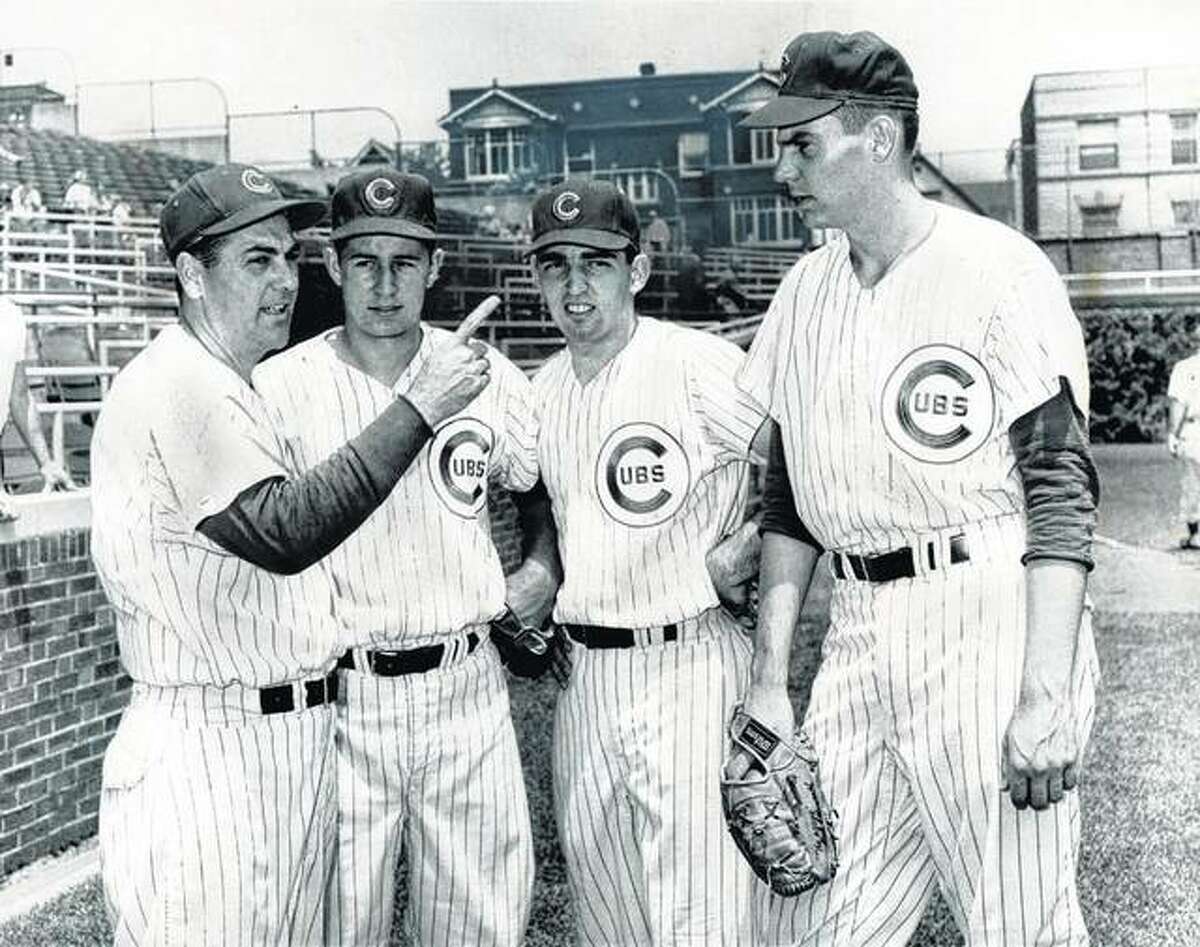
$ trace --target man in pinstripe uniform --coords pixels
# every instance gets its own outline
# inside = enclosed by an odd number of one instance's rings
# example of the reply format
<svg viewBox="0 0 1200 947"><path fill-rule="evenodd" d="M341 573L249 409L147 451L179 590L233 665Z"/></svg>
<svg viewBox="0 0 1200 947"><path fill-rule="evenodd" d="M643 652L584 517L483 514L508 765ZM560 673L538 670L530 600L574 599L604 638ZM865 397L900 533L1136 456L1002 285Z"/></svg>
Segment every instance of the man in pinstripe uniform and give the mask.
<svg viewBox="0 0 1200 947"><path fill-rule="evenodd" d="M117 377L98 421L92 449L93 556L116 616L122 662L133 680L131 699L104 760L100 814L100 847L106 900L118 944L321 944L336 825L332 707L337 638L328 573L313 564L341 542L383 499L441 420L469 402L489 382L485 364L459 339L439 350L412 386L359 435L302 470L271 423L264 403L250 383L251 369L267 351L285 345L297 289L297 247L292 230L312 225L326 212L322 201L284 201L272 182L251 166L223 165L195 174L174 194L161 213L161 232L180 286L180 324L166 329Z"/></svg>
<svg viewBox="0 0 1200 947"><path fill-rule="evenodd" d="M540 624L554 597L557 563L547 501L539 485L532 389L523 373L493 349L474 343L490 364L491 384L465 411L446 418L380 508L328 560L345 651L337 716L339 842L328 941L354 947L387 944L393 917L394 877L403 847L409 863L407 930L420 945L518 945L524 937L532 886L533 862L529 815L502 665L488 638L488 624L509 606L524 619ZM302 466L313 463L359 432L411 386L413 378L452 334L420 322L426 290L436 279L444 251L435 247L436 215L432 190L424 177L371 167L343 177L332 198L332 246L325 248L328 273L342 291L346 323L263 363L253 377ZM525 533L525 561L506 581L490 532L486 493L491 483L515 492Z"/></svg>
<svg viewBox="0 0 1200 947"><path fill-rule="evenodd" d="M828 549L835 582L829 627L805 722L822 760L827 793L841 816L841 867L834 881L788 901L759 890L760 930L766 944L863 946L907 944L937 884L969 945L1081 945L1089 943L1074 884L1081 815L1074 789L1092 715L1096 661L1085 599L1098 488L1087 440L1088 375L1082 336L1059 277L1039 249L1011 228L926 200L912 184L911 161L917 130L917 89L901 53L873 34L814 33L798 36L784 52L780 94L743 123L778 130L777 181L786 186L809 226L835 228L843 233L801 260L783 280L738 379L780 425L768 468L759 618L746 710L779 732L790 732L794 717L786 687L793 630L819 554Z"/></svg>
<svg viewBox="0 0 1200 947"><path fill-rule="evenodd" d="M567 339L567 349L550 359L533 381L541 422L537 453L553 506L565 578L553 614L573 643L571 680L557 707L554 753L555 811L575 901L580 942L592 945L749 944L751 873L725 830L718 792L724 721L745 678L750 645L736 620L720 605L708 555L726 536L735 551L757 540L756 528L742 528L750 449L764 417L757 405L737 391L732 378L744 355L724 339L636 315L633 301L649 276L649 260L640 253L637 215L627 198L611 184L580 180L558 186L537 197L532 210L534 273L552 317Z"/></svg>

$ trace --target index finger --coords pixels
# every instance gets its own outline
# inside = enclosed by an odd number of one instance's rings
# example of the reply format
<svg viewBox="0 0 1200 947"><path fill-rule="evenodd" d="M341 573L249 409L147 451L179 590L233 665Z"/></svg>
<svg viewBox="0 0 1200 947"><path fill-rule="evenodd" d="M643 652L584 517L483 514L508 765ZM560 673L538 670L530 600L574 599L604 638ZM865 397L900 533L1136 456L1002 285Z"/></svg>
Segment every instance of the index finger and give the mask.
<svg viewBox="0 0 1200 947"><path fill-rule="evenodd" d="M492 294L476 307L463 321L454 333L454 340L461 343L471 338L481 325L499 305L501 301L500 297Z"/></svg>

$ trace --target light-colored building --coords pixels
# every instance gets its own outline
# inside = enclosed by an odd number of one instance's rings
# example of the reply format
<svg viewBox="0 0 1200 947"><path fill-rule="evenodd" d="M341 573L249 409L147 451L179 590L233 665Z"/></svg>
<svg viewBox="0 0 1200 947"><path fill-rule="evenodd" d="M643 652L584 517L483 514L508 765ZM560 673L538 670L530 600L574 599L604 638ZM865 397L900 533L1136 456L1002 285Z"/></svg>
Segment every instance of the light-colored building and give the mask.
<svg viewBox="0 0 1200 947"><path fill-rule="evenodd" d="M1186 232L1200 227L1200 159L1198 152L1200 100L1200 65L1042 74L1034 77L1022 111L1021 164L1023 229L1041 238L1106 236L1120 234Z"/></svg>

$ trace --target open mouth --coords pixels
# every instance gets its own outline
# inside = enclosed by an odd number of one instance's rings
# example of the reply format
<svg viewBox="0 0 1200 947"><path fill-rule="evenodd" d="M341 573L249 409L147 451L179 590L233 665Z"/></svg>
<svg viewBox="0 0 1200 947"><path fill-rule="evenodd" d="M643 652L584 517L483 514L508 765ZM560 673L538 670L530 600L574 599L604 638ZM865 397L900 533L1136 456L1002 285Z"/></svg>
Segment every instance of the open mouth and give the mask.
<svg viewBox="0 0 1200 947"><path fill-rule="evenodd" d="M565 305L566 313L573 315L585 315L591 312L595 307L591 305L582 303L569 303Z"/></svg>
<svg viewBox="0 0 1200 947"><path fill-rule="evenodd" d="M290 313L291 307L290 303L283 303L279 304L271 305L261 307L260 311L269 317L278 318L286 316Z"/></svg>

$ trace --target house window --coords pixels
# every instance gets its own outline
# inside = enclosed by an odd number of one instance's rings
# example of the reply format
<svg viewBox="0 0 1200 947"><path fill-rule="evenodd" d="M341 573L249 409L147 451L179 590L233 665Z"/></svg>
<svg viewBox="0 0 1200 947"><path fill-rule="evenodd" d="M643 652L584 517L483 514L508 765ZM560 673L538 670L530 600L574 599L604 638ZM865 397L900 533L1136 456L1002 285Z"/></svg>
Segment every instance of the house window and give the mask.
<svg viewBox="0 0 1200 947"><path fill-rule="evenodd" d="M1119 205L1097 205L1080 208L1081 213L1083 236L1089 236L1110 235L1118 229Z"/></svg>
<svg viewBox="0 0 1200 947"><path fill-rule="evenodd" d="M469 132L465 140L465 160L468 178L487 178L507 176L515 172L530 170L530 148L526 129L519 128L491 129Z"/></svg>
<svg viewBox="0 0 1200 947"><path fill-rule="evenodd" d="M702 175L707 167L709 154L709 137L707 132L688 132L681 134L678 142L679 172L681 177L692 177Z"/></svg>
<svg viewBox="0 0 1200 947"><path fill-rule="evenodd" d="M1178 113L1170 115L1172 137L1171 138L1171 164L1176 165L1197 163L1197 115L1194 111L1190 113Z"/></svg>
<svg viewBox="0 0 1200 947"><path fill-rule="evenodd" d="M593 139L568 135L566 141L566 159L568 174L580 174L591 173L595 168L595 152Z"/></svg>
<svg viewBox="0 0 1200 947"><path fill-rule="evenodd" d="M657 174L647 171L618 173L614 176L613 181L635 205L640 204L657 204L659 200L659 183Z"/></svg>
<svg viewBox="0 0 1200 947"><path fill-rule="evenodd" d="M1194 226L1200 223L1200 199L1189 199L1185 200L1172 200L1171 205L1175 225Z"/></svg>
<svg viewBox="0 0 1200 947"><path fill-rule="evenodd" d="M759 242L793 241L799 239L803 233L800 219L791 203L780 196L736 198L731 206L733 242L737 244Z"/></svg>
<svg viewBox="0 0 1200 947"><path fill-rule="evenodd" d="M1117 139L1117 120L1082 121L1078 122L1079 166L1080 171L1114 169L1118 167L1119 160Z"/></svg>
<svg viewBox="0 0 1200 947"><path fill-rule="evenodd" d="M760 129L746 129L735 126L731 128L732 147L731 154L733 164L750 165L773 164L776 158L775 130L770 128Z"/></svg>

